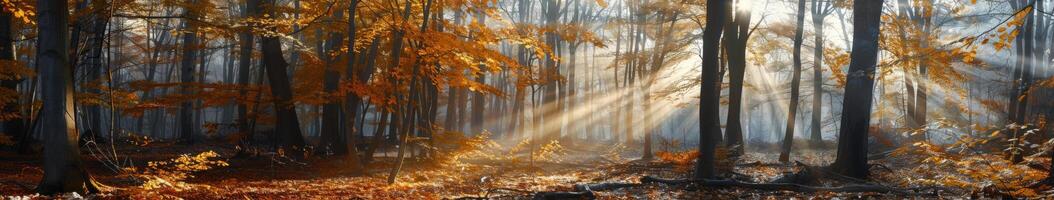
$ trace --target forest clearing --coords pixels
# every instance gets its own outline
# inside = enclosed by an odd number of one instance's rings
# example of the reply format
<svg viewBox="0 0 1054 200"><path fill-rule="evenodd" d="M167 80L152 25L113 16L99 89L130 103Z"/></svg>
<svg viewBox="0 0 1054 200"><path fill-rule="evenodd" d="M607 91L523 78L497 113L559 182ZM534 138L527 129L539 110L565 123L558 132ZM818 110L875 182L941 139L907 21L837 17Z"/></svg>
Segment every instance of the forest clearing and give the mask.
<svg viewBox="0 0 1054 200"><path fill-rule="evenodd" d="M0 199L872 199L1054 199L1054 126L1047 120L1054 117L1054 0L160 0L0 0Z"/></svg>

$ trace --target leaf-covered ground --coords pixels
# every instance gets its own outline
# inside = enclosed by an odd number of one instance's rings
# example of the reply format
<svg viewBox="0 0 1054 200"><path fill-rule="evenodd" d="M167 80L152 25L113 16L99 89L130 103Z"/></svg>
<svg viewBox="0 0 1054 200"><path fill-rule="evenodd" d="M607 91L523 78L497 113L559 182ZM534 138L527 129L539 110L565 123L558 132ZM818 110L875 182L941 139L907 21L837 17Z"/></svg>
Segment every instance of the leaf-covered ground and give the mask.
<svg viewBox="0 0 1054 200"><path fill-rule="evenodd" d="M470 198L529 199L535 192L556 191L573 191L575 184L598 183L638 183L642 175L675 179L687 178L694 160L691 153L661 152L653 162L638 161L639 156L618 145L600 144L565 145L548 155L536 155L537 159L532 163L527 155L478 152L466 154L451 162L436 163L410 158L396 184L387 185L387 175L393 163L393 153L378 153L379 159L369 166L365 176L354 176L341 157L313 156L295 160L268 153L234 159L235 150L220 144L201 144L188 146L165 143L155 143L143 146L124 145L118 148L120 162L101 162L105 157L85 152L89 169L98 181L110 187L109 192L88 196L103 199L400 199L447 199ZM927 164L910 154L874 160L871 183L898 188L920 188L929 186L936 187L910 194L933 198L995 197L1002 194L1023 197L1041 197L1049 194L1042 189L1021 189L1022 185L1036 180L1044 174L1041 170L1019 165L997 168L998 164L988 163L984 165L970 162L975 158L957 160L989 173L963 172L953 163L949 165ZM644 184L639 186L595 192L598 199L685 199L718 198L862 197L901 198L909 195L886 193L842 193L759 190L746 188L710 188L691 185L671 186L655 184ZM761 153L748 153L730 162L717 163L726 176L745 182L764 183L778 179L783 175L801 170L802 166L777 164L777 154ZM26 156L3 152L0 157L0 193L7 197L34 196L32 190L42 174L37 156ZM808 166L820 166L831 161L834 155L828 151L802 150L794 154L795 159ZM840 186L848 183L822 179L817 186ZM114 170L113 165L103 163L120 163L122 170Z"/></svg>

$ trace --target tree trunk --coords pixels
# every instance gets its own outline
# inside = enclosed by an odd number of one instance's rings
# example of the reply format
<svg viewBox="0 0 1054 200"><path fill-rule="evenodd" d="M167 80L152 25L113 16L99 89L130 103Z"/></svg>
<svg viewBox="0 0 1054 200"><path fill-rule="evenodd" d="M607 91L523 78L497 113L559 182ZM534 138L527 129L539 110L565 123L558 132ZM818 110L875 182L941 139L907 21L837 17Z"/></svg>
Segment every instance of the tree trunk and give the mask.
<svg viewBox="0 0 1054 200"><path fill-rule="evenodd" d="M185 9L185 14L183 37L183 46L180 71L181 83L180 89L182 95L187 96L193 95L191 84L195 83L194 76L195 78L195 61L198 56L197 22L193 20L197 18L197 13L189 7ZM195 125L193 115L193 101L185 100L181 102L178 122L179 120L180 139L188 143L193 143L195 140L197 127ZM194 4L197 0L192 0L187 3Z"/></svg>
<svg viewBox="0 0 1054 200"><path fill-rule="evenodd" d="M695 170L695 179L715 178L715 172L714 165L716 141L712 139L715 134L721 134L719 114L720 94L717 93L718 68L719 64L717 59L720 39L723 27L727 18L727 1L723 0L707 0L707 11L706 22L707 26L704 29L704 48L701 91L699 150L700 154Z"/></svg>
<svg viewBox="0 0 1054 200"><path fill-rule="evenodd" d="M804 18L806 10L805 9L805 0L799 0L798 5L797 24L793 41L793 67L791 87L791 95L789 103L787 122L779 161L784 163L789 162L789 158L792 146L796 122L796 114L799 102L799 91L802 65L801 60L801 48L803 41Z"/></svg>
<svg viewBox="0 0 1054 200"><path fill-rule="evenodd" d="M486 95L481 91L477 91L473 93L471 105L471 127L470 134L481 134L484 128L484 115L485 103ZM483 68L485 68L482 64L479 66L480 72L476 75L476 79L475 81L481 84L486 84L486 75L487 71ZM481 24L485 24L485 15L481 12L483 11L478 9L474 15L476 19L476 23Z"/></svg>
<svg viewBox="0 0 1054 200"><path fill-rule="evenodd" d="M239 54L237 82L240 87L239 93L242 100L248 100L248 90L250 78L254 45L254 37L251 30L253 26L250 24L238 33L239 39ZM239 103L237 108L238 112L237 126L241 136L241 142L242 148L248 148L249 142L252 141L253 135L250 131L249 120L249 111L248 104L244 103ZM243 18L255 17L258 14L259 0L245 0L246 4L243 11ZM253 103L258 104L259 102Z"/></svg>
<svg viewBox="0 0 1054 200"><path fill-rule="evenodd" d="M724 31L724 49L727 54L729 77L729 100L728 111L726 119L726 146L742 153L744 149L743 144L742 126L741 117L743 89L745 75L746 61L746 45L749 38L749 26L751 15L750 11L736 11L734 17L729 16L730 20L727 27ZM735 10L729 5L727 9L731 12Z"/></svg>
<svg viewBox="0 0 1054 200"><path fill-rule="evenodd" d="M343 103L336 98L329 98L329 100L323 107L322 126L320 135L321 147L329 149L336 155L344 155L347 151L347 146L344 142L340 142L341 136L341 123L339 118L341 114L341 104ZM325 49L320 57L323 58L328 69L324 76L324 89L327 94L334 94L337 92L340 75L339 71L334 64L341 56L330 56L330 51L335 51L338 44L343 43L344 35L337 33L330 33L329 38L326 40ZM336 11L330 23L344 17L342 11Z"/></svg>
<svg viewBox="0 0 1054 200"><path fill-rule="evenodd" d="M407 147L409 147L408 142L411 133L414 132L415 121L415 117L418 113L420 106L413 105L418 103L418 96L416 84L418 78L419 67L419 63L414 63L412 77L409 86L410 97L403 100L404 119L401 123L405 123L399 143L395 167L391 169L388 179L388 184L393 184L397 179L398 174L403 166L404 162L404 158ZM405 30L398 30L393 38L392 61L392 66L397 66L402 52ZM432 0L428 0L423 7L423 12L424 20L421 27L421 31L426 30ZM411 6L411 2L407 2L404 9L403 19L408 20ZM410 103L412 101L415 103Z"/></svg>
<svg viewBox="0 0 1054 200"><path fill-rule="evenodd" d="M40 130L44 137L43 169L44 175L37 189L39 193L49 195L58 193L75 192L86 194L99 192L99 184L94 181L82 162L78 144L78 134L75 118L70 113L75 113L73 97L73 79L68 54L69 37L68 22L69 14L67 2L63 0L39 0L37 4L38 43L37 56L37 67L41 81L41 98L43 102L40 112L40 120L43 125Z"/></svg>
<svg viewBox="0 0 1054 200"><path fill-rule="evenodd" d="M814 0L812 6L812 14L814 34L813 83L813 94L811 114L810 139L813 147L819 147L822 143L822 98L824 94L822 85L824 81L823 72L824 36L824 19L828 11L826 7L828 4L820 0Z"/></svg>
<svg viewBox="0 0 1054 200"><path fill-rule="evenodd" d="M277 123L274 134L279 138L281 148L296 149L304 147L304 141L301 134L299 121L295 109L295 105L292 99L293 96L288 75L286 70L288 66L283 56L280 39L276 36L270 36L268 37L263 37L261 43L261 48L263 55L263 62L271 88L277 120ZM269 4L273 6L275 0L266 0L265 4Z"/></svg>
<svg viewBox="0 0 1054 200"><path fill-rule="evenodd" d="M355 126L356 117L358 110L359 102L352 100L360 99L357 94L349 93L347 98L344 103L346 107L345 113L346 123L344 130L347 154L347 160L353 171L358 174L363 170L361 159L358 154L358 140L361 133ZM355 20L358 6L359 0L351 0L348 12L349 14L348 19L349 25L348 32L348 64L345 77L346 81L353 82L357 80L356 73L356 59L355 47L357 24Z"/></svg>
<svg viewBox="0 0 1054 200"><path fill-rule="evenodd" d="M873 76L876 69L878 49L878 40L882 10L883 0L856 0L854 4L853 17L854 31L849 73L847 73L847 80L843 105L843 109L836 160L832 165L835 171L854 178L866 179L868 175L867 154L868 127L870 122L871 106L874 82Z"/></svg>

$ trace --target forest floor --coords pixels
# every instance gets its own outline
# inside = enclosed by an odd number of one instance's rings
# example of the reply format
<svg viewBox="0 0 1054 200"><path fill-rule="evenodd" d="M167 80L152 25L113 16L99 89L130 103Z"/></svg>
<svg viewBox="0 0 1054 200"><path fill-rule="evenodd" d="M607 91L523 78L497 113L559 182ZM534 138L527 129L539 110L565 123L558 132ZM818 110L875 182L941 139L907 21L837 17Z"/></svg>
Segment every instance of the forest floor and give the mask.
<svg viewBox="0 0 1054 200"><path fill-rule="evenodd" d="M409 159L395 184L387 185L387 175L394 162L393 153L381 156L369 166L365 176L354 176L339 157L309 156L298 161L267 153L249 157L233 158L235 151L226 144L200 144L189 146L166 143L153 143L145 145L118 145L117 150L121 162L108 162L107 157L85 152L86 164L96 180L107 186L108 192L91 196L100 199L436 199L529 199L537 192L574 191L576 184L603 183L639 183L642 176L682 179L690 175L694 153L662 153L653 161L644 161L620 145L598 144L580 144L532 163L521 155L464 155L454 162L439 164ZM807 197L858 197L901 198L912 196L939 198L1008 195L1037 197L1048 193L1029 190L1027 194L1012 193L1017 188L974 187L970 184L958 185L943 183L947 179L933 179L940 189L914 190L908 193L862 192L811 192L735 187L699 187L692 185L635 184L629 187L594 192L598 199L742 199ZM785 165L776 163L777 153L748 153L731 162L718 163L718 170L739 181L751 183L768 183L808 166L820 166L833 160L833 151L801 150L792 155L802 164ZM0 197L33 196L33 188L42 175L39 157L0 152ZM875 159L871 183L896 188L917 187L929 177L951 177L955 172L930 172L938 175L920 174L917 162L904 158ZM1029 177L1042 171L1024 169L1027 176L1016 177L1020 182L1035 181ZM831 187L847 184L839 181L824 180L811 184ZM122 170L114 170L113 163L120 163Z"/></svg>

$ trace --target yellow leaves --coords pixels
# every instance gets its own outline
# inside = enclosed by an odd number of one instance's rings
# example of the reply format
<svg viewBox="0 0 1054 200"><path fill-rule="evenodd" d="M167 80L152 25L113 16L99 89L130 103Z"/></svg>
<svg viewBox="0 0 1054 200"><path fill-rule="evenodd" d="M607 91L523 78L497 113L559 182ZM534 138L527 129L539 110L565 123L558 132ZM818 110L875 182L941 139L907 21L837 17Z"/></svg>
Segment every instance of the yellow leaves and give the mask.
<svg viewBox="0 0 1054 200"><path fill-rule="evenodd" d="M217 167L223 167L229 165L225 160L218 160L219 154L211 150L192 156L187 154L183 154L176 158L166 161L160 161L148 162L146 168L140 170L134 167L124 168L125 171L130 172L134 175L146 180L140 187L145 190L166 189L170 189L178 191L188 189L189 185L183 182L181 182L189 178L194 178L193 173L204 171Z"/></svg>
<svg viewBox="0 0 1054 200"><path fill-rule="evenodd" d="M532 153L534 159L545 161L558 162L562 161L562 156L568 155L568 150L562 146L558 140L552 140L533 152Z"/></svg>
<svg viewBox="0 0 1054 200"><path fill-rule="evenodd" d="M965 54L964 54L962 58L964 63L972 63L975 61L976 57L976 52L969 52Z"/></svg>
<svg viewBox="0 0 1054 200"><path fill-rule="evenodd" d="M36 14L36 9L34 3L37 1L17 0L2 0L0 3L4 8L3 12L11 13L15 20L19 20L24 23L29 25L35 24Z"/></svg>
<svg viewBox="0 0 1054 200"><path fill-rule="evenodd" d="M825 52L824 57L824 62L830 69L832 73L832 78L837 82L836 86L840 88L845 86L847 78L845 73L844 68L849 64L850 58L849 52L844 51L832 48L828 48Z"/></svg>

